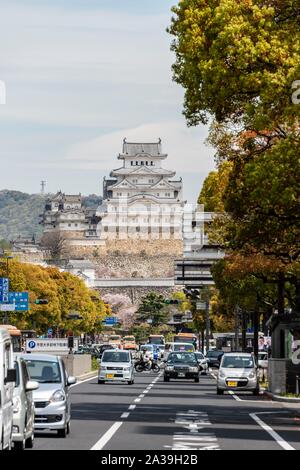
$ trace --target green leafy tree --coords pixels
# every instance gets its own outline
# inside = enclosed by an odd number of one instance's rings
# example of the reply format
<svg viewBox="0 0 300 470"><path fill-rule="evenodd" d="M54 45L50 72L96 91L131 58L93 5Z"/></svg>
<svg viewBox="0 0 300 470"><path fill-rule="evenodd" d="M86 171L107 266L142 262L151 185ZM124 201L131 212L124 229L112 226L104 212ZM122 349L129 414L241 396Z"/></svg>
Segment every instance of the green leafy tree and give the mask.
<svg viewBox="0 0 300 470"><path fill-rule="evenodd" d="M152 320L151 326L153 327L159 326L167 323L169 316L169 312L167 308L166 309L165 299L163 295L152 292L142 298L141 302L137 311L136 320L139 322L144 323L148 320Z"/></svg>

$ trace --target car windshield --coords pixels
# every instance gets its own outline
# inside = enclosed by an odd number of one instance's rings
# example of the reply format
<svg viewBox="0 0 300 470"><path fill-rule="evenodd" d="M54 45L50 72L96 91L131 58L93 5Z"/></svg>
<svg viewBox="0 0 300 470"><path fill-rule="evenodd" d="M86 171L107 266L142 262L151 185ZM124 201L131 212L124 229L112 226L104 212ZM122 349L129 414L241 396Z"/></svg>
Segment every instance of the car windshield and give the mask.
<svg viewBox="0 0 300 470"><path fill-rule="evenodd" d="M194 353L171 353L169 356L168 360L168 364L195 364L197 363L196 358Z"/></svg>
<svg viewBox="0 0 300 470"><path fill-rule="evenodd" d="M252 357L242 356L225 356L223 359L221 367L223 368L242 369L249 369L254 367L254 362Z"/></svg>
<svg viewBox="0 0 300 470"><path fill-rule="evenodd" d="M153 351L154 349L154 347L152 346L142 346L141 349L143 351Z"/></svg>
<svg viewBox="0 0 300 470"><path fill-rule="evenodd" d="M57 361L48 361L38 360L32 359L34 360L26 360L27 365L29 374L31 380L37 381L39 383L60 383L62 382L61 378L61 374L59 364Z"/></svg>
<svg viewBox="0 0 300 470"><path fill-rule="evenodd" d="M205 359L204 355L201 353L195 353L197 357L197 359L202 359L200 360Z"/></svg>
<svg viewBox="0 0 300 470"><path fill-rule="evenodd" d="M224 353L221 351L214 350L212 351L208 351L207 356L208 357L217 358Z"/></svg>
<svg viewBox="0 0 300 470"><path fill-rule="evenodd" d="M128 353L120 351L105 351L102 358L102 362L114 362L112 363L126 362L126 363L130 362L130 356Z"/></svg>
<svg viewBox="0 0 300 470"><path fill-rule="evenodd" d="M268 360L268 354L266 353L259 353L259 360Z"/></svg>
<svg viewBox="0 0 300 470"><path fill-rule="evenodd" d="M175 344L174 347L174 351L177 352L183 351L188 352L193 352L194 350L193 345L187 344Z"/></svg>

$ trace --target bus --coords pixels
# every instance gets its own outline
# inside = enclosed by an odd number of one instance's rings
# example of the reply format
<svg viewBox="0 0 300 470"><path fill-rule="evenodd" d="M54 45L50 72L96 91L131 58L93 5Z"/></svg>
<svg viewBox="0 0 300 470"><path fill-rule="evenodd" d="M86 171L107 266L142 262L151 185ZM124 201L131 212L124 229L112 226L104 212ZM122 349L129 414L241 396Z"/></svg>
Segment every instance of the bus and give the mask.
<svg viewBox="0 0 300 470"><path fill-rule="evenodd" d="M197 337L195 334L191 333L179 333L175 335L173 340L175 344L176 343L190 343L194 345L195 349L197 349Z"/></svg>
<svg viewBox="0 0 300 470"><path fill-rule="evenodd" d="M163 335L150 335L148 339L148 343L150 344L163 345L165 344L165 339Z"/></svg>
<svg viewBox="0 0 300 470"><path fill-rule="evenodd" d="M17 329L17 327L10 325L0 325L0 328L3 328L7 330L10 335L12 339L13 348L13 352L22 352L22 335L21 330Z"/></svg>
<svg viewBox="0 0 300 470"><path fill-rule="evenodd" d="M110 335L108 339L108 344L110 344L116 347L117 348L121 349L122 347L122 337L119 335Z"/></svg>

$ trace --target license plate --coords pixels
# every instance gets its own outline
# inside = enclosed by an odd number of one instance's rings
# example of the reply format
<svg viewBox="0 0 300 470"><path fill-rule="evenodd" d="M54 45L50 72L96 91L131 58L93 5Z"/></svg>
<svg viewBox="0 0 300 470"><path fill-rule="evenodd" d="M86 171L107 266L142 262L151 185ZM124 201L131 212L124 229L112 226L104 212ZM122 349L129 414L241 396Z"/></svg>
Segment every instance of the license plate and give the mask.
<svg viewBox="0 0 300 470"><path fill-rule="evenodd" d="M237 387L238 383L239 382L233 381L229 381L228 384L229 387Z"/></svg>
<svg viewBox="0 0 300 470"><path fill-rule="evenodd" d="M113 379L114 378L114 374L106 374L106 378L109 379Z"/></svg>
<svg viewBox="0 0 300 470"><path fill-rule="evenodd" d="M185 377L185 373L180 373L179 372L178 377Z"/></svg>

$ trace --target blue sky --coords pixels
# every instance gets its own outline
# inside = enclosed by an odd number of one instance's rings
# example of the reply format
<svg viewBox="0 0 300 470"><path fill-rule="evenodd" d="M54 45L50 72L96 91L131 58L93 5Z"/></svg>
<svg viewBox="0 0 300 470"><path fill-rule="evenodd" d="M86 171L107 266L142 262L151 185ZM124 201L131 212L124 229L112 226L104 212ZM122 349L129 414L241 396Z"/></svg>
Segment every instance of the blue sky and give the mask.
<svg viewBox="0 0 300 470"><path fill-rule="evenodd" d="M17 189L33 193L39 191L40 180L47 180L47 190L53 192L59 189L71 193L102 193L102 177L118 166L117 156L121 149L123 139L151 141L162 138L165 151L170 155L166 167L174 169L184 178L185 198L191 201L197 197L203 179L213 167L213 151L204 144L208 130L203 127L188 129L182 116L183 90L172 82L171 64L174 59L170 50L171 37L165 32L171 17L170 9L176 0L25 0L0 1L0 79L6 83L6 105L0 105L0 189Z"/></svg>

